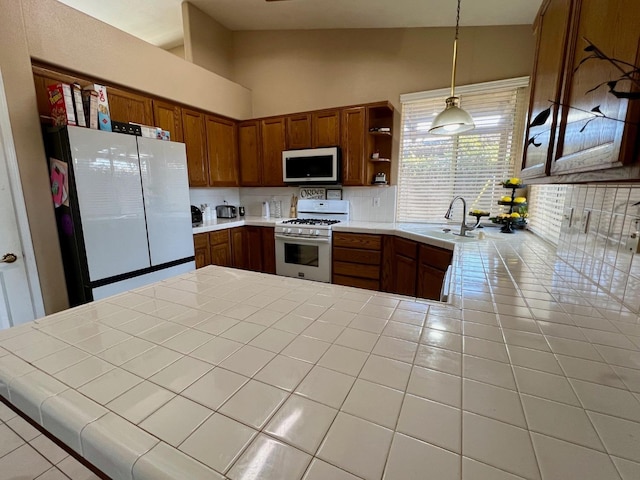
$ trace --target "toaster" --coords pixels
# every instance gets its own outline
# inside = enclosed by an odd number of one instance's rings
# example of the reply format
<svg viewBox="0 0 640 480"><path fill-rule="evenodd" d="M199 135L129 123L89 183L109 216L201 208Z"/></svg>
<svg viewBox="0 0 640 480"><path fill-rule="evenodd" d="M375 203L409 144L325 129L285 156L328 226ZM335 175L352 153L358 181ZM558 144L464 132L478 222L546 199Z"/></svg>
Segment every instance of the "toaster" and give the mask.
<svg viewBox="0 0 640 480"><path fill-rule="evenodd" d="M216 209L216 214L217 218L237 218L237 210L235 206L227 205L219 205L215 207Z"/></svg>
<svg viewBox="0 0 640 480"><path fill-rule="evenodd" d="M195 206L191 205L192 226L198 226L202 224L203 222L203 215L201 209Z"/></svg>

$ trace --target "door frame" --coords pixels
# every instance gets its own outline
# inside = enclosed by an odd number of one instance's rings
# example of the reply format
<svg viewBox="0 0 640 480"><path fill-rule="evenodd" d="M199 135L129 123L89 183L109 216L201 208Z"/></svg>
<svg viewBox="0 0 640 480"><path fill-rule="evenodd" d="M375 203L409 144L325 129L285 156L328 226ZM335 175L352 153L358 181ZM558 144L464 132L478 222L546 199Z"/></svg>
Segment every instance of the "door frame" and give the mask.
<svg viewBox="0 0 640 480"><path fill-rule="evenodd" d="M35 256L24 198L11 126L2 70L0 68L0 146L3 150L8 172L8 178L18 230L22 251L23 259L25 263L26 274L30 289L30 296L33 307L35 318L39 318L45 315L44 305Z"/></svg>

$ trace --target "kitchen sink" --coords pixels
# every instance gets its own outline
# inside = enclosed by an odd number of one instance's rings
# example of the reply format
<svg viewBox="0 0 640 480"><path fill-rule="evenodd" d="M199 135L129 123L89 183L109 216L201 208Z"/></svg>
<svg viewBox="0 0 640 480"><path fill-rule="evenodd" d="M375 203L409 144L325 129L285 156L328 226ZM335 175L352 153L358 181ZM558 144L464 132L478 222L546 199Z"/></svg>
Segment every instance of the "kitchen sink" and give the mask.
<svg viewBox="0 0 640 480"><path fill-rule="evenodd" d="M408 232L427 236L452 242L473 242L479 240L478 236L479 232L485 232L485 239L496 239L500 238L497 231L493 229L487 228L476 229L466 234L469 236L463 237L459 236L460 227L460 223L452 224L418 224L413 223L409 224L398 224L399 229Z"/></svg>

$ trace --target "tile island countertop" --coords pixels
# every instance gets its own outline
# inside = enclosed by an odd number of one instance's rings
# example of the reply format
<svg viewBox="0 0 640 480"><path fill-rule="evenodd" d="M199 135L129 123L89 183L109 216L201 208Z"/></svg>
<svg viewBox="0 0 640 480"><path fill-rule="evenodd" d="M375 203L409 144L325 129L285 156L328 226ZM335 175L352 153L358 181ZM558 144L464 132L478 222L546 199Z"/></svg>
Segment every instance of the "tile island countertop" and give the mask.
<svg viewBox="0 0 640 480"><path fill-rule="evenodd" d="M637 480L640 476L640 319L556 257L554 249L525 231L513 235L456 243L449 305L394 295L212 266L140 289L62 312L0 333L0 395L110 477L121 479L350 480L358 479L511 480L526 479Z"/></svg>

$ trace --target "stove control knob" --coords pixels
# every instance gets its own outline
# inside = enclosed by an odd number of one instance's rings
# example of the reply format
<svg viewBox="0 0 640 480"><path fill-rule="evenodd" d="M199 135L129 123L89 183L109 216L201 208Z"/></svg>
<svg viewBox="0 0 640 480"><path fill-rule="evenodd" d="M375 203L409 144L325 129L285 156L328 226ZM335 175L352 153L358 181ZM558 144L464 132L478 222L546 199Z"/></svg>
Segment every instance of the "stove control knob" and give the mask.
<svg viewBox="0 0 640 480"><path fill-rule="evenodd" d="M314 233L315 236L319 236L320 232L319 230L315 230Z"/></svg>
<svg viewBox="0 0 640 480"><path fill-rule="evenodd" d="M298 234L302 234L303 233L303 229L299 228L297 231Z"/></svg>

